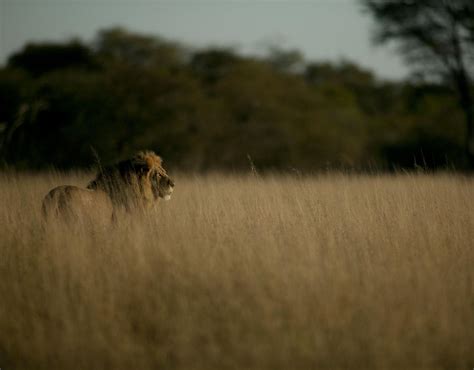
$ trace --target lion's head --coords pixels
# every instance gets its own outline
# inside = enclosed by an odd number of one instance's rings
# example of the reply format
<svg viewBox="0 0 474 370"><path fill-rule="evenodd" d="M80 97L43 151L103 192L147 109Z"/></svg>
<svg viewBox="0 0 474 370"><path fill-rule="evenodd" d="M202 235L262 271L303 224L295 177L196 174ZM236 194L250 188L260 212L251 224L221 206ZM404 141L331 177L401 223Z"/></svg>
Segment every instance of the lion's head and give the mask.
<svg viewBox="0 0 474 370"><path fill-rule="evenodd" d="M152 188L155 198L161 198L165 200L169 200L174 189L174 184L173 180L166 175L164 176L155 175L151 177Z"/></svg>
<svg viewBox="0 0 474 370"><path fill-rule="evenodd" d="M130 159L122 161L112 166L107 167L101 170L96 177L88 186L89 189L100 189L107 192L116 205L122 205L129 209L133 206L148 206L154 203L158 198L162 198L166 200L170 199L174 187L174 183L168 175L162 164L162 159L152 151L140 151Z"/></svg>

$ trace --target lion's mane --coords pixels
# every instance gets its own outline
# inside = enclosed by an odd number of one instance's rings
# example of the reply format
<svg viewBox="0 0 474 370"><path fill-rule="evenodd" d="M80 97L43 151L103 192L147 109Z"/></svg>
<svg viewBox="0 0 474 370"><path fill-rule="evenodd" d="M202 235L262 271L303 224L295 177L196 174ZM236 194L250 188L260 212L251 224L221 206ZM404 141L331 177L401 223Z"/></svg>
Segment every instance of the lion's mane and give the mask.
<svg viewBox="0 0 474 370"><path fill-rule="evenodd" d="M135 207L141 207L150 205L155 201L156 197L153 190L152 176L164 177L168 177L166 170L162 166L162 159L152 151L140 151L131 158L126 160L121 161L114 165L108 166L100 169L95 179L88 184L87 188L94 190L102 190L108 194L116 206L123 206L129 210Z"/></svg>

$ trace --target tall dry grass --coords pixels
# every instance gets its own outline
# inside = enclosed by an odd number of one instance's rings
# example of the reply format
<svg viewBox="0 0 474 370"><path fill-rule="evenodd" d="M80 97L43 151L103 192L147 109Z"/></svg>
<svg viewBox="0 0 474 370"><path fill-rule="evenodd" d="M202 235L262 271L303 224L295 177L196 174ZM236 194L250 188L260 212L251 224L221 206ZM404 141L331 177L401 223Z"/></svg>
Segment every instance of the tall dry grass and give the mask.
<svg viewBox="0 0 474 370"><path fill-rule="evenodd" d="M0 369L233 369L408 368L471 369L474 365L474 180L450 175L379 176L375 177L332 175L311 178L287 176L250 177L215 175L199 177L177 176L174 199L132 219L121 218L109 229L93 229L80 225L42 225L39 203L49 189L60 184L86 185L87 175L50 173L41 175L5 174L0 177Z"/></svg>

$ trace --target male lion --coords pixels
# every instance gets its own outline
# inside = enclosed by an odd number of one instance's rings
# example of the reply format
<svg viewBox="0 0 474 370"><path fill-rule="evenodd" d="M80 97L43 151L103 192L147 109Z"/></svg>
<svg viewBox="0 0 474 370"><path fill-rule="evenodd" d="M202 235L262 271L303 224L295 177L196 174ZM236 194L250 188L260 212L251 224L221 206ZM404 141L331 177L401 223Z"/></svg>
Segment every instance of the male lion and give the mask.
<svg viewBox="0 0 474 370"><path fill-rule="evenodd" d="M128 210L148 208L160 198L169 200L174 189L174 182L170 179L162 165L162 159L150 150L136 153L132 158L100 170L95 179L88 184L87 189L80 188L75 186L60 186L53 189L47 194L43 201L43 213L46 219L52 216L60 217L68 221L88 220L96 224L96 219L112 220L118 207Z"/></svg>

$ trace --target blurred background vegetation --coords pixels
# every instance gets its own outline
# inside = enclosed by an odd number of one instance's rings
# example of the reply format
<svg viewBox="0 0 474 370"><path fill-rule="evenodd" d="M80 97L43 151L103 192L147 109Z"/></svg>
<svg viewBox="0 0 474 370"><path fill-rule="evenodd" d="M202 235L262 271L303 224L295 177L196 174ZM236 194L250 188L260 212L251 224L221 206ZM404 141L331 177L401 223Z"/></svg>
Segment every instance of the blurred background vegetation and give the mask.
<svg viewBox="0 0 474 370"><path fill-rule="evenodd" d="M407 2L399 1L400 8L394 9L395 1L363 1L380 26L375 35L382 42L399 39L411 63L416 67L414 76L408 81L388 81L377 78L372 72L349 61L321 62L305 60L300 51L272 47L264 57L241 55L231 48L191 49L157 36L135 33L122 28L111 28L100 31L92 42L87 43L78 39L52 43L30 43L10 56L5 66L0 69L0 161L2 166L23 169L90 167L95 164L97 154L103 165L127 156L139 149L151 149L162 155L170 167L191 171L224 170L248 170L252 162L259 170L271 169L305 171L328 169L380 170L409 169L466 169L473 166L468 147L469 128L466 107L472 110L472 101L459 94L459 70L427 68L427 61L437 61L428 53L436 38L423 44L423 37L434 34L430 28L417 40L420 14L430 14L426 8L417 13L411 8L413 36L405 29L394 32L398 20L411 18L400 14ZM467 65L464 71L468 94L472 89ZM472 29L465 42L473 48L474 41ZM438 41L447 37L444 29ZM416 50L418 58L407 52ZM450 48L454 41L450 39L447 44Z"/></svg>

